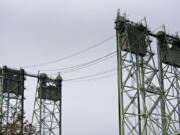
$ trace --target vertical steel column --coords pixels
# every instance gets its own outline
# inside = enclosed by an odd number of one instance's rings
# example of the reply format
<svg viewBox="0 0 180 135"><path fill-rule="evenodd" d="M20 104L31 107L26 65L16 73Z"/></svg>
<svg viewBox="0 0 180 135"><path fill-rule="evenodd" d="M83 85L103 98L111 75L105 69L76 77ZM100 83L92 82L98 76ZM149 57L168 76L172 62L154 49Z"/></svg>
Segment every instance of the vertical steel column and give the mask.
<svg viewBox="0 0 180 135"><path fill-rule="evenodd" d="M161 102L160 100L161 104L161 111L162 127L162 135L167 135L167 134L166 130L167 132L166 125L167 125L166 118L165 102L165 93L164 88L163 73L162 62L161 47L160 47L165 41L165 35L161 35L164 37L159 38L157 42L157 46L158 60L159 77L160 86L161 98Z"/></svg>
<svg viewBox="0 0 180 135"><path fill-rule="evenodd" d="M42 114L42 107L43 109L42 102L42 91L43 87L42 89L44 82L45 84L45 80L43 79L46 79L42 77L40 80L40 91L39 89L40 97L39 96L40 104L39 106L40 112L39 116L40 114L39 118L40 120L39 124L40 128L39 126L39 131L38 131L40 135L42 135L42 121L43 123Z"/></svg>
<svg viewBox="0 0 180 135"><path fill-rule="evenodd" d="M177 113L178 111L178 117L179 129L180 132L180 84L179 86L180 77L178 76L177 69L175 69L175 74L176 82L177 96L177 103L178 107L176 108L178 108Z"/></svg>
<svg viewBox="0 0 180 135"><path fill-rule="evenodd" d="M146 100L146 93L144 83L145 85L144 76L144 68L143 64L144 66L143 57L141 57L141 61L140 65L141 69L141 78L142 82L140 90L141 90L142 96L142 100L143 104L142 102L143 106L143 119L144 123L143 128L142 135L147 135L147 115Z"/></svg>
<svg viewBox="0 0 180 135"><path fill-rule="evenodd" d="M123 110L124 112L123 101L123 90L122 85L123 87L122 78L122 61L121 50L122 52L120 41L121 43L120 38L121 40L120 35L121 30L120 27L120 12L118 12L117 17L115 22L116 26L115 27L116 31L116 35L117 49L117 58L118 74L118 101L119 117L119 135L125 135L124 132L124 118L123 114L124 116Z"/></svg>
<svg viewBox="0 0 180 135"><path fill-rule="evenodd" d="M138 109L137 107L138 111L138 121L139 135L141 135L141 106L140 101L141 103L140 98L140 94L141 96L140 92L141 88L140 89L141 84L139 74L140 70L139 66L140 66L139 60L139 56L137 54L136 57L136 71L135 75L136 73L137 85L137 101Z"/></svg>
<svg viewBox="0 0 180 135"><path fill-rule="evenodd" d="M142 131L142 135L147 135L147 112L146 101L146 97L145 82L145 78L144 80L145 76L145 74L144 63L145 65L143 57L141 56L140 60L141 62L140 61L141 74L142 84L140 90L141 88L143 107L143 122L144 120ZM150 48L151 48L150 45L151 44L149 36L147 36L147 44L149 47ZM146 18L144 17L145 24L146 28L148 27ZM150 50L151 52L151 49Z"/></svg>
<svg viewBox="0 0 180 135"><path fill-rule="evenodd" d="M46 116L45 112L46 114L45 107L45 102L47 101L43 100L42 103L42 107L43 113L42 118L43 116L42 122L45 123L44 118L46 117L45 114ZM42 134L44 135L45 133L45 127L43 123L42 128Z"/></svg>
<svg viewBox="0 0 180 135"><path fill-rule="evenodd" d="M63 134L62 133L62 82L63 80L61 76L59 75L61 74L59 74L56 79L58 89L60 96L59 110L59 135Z"/></svg>
<svg viewBox="0 0 180 135"><path fill-rule="evenodd" d="M24 92L25 88L24 83L25 77L25 73L24 69L21 69L20 72L20 80L21 84L20 88L21 86L20 90L22 91L21 100L21 120L20 121L21 125L21 129L20 134L23 135L24 131Z"/></svg>
<svg viewBox="0 0 180 135"><path fill-rule="evenodd" d="M6 105L7 109L6 122L6 133L5 131L6 135L8 135L8 131L9 127L7 126L9 123L9 105L10 101L9 92L7 98L6 102L7 106Z"/></svg>
<svg viewBox="0 0 180 135"><path fill-rule="evenodd" d="M3 86L4 88L3 83L4 77L3 76L4 72L2 68L0 78L0 134L2 132L2 128L3 124L2 122L3 120L2 121L3 117Z"/></svg>

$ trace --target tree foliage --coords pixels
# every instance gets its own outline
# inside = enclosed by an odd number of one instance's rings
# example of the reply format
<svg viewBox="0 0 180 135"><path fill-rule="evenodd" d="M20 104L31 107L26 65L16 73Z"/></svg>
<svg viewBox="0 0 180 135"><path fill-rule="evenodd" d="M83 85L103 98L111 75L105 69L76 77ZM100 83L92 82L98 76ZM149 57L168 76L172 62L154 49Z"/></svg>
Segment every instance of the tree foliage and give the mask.
<svg viewBox="0 0 180 135"><path fill-rule="evenodd" d="M21 115L17 115L17 117L13 122L7 123L2 125L2 131L0 131L0 135L22 135L20 132L21 132L21 122L22 118ZM23 135L31 135L35 135L36 134L36 130L34 126L30 123L27 121L29 120L25 120L23 124L24 124L23 127L23 131L24 131Z"/></svg>

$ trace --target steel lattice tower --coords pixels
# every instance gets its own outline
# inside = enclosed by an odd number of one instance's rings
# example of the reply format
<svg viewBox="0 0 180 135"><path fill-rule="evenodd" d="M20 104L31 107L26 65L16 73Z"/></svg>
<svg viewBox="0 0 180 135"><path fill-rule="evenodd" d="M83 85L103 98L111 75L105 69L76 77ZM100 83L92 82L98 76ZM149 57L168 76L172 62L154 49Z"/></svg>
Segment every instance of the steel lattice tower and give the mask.
<svg viewBox="0 0 180 135"><path fill-rule="evenodd" d="M61 135L61 110L62 94L61 87L62 79L60 75L58 75L56 79L50 79L46 74L42 73L38 78L37 88L36 93L34 108L32 120L33 127L34 125L38 134L39 135Z"/></svg>
<svg viewBox="0 0 180 135"><path fill-rule="evenodd" d="M158 43L157 49L158 51L159 70L160 72L161 88L163 92L162 109L162 116L163 130L165 135L173 134L174 133L178 131L180 131L180 40L178 37L176 38L172 36L167 35L166 32L161 31L157 33L158 39L157 43Z"/></svg>
<svg viewBox="0 0 180 135"><path fill-rule="evenodd" d="M150 36L155 36L156 38L160 38L153 34L148 30L145 18L141 23L134 23L126 19L126 17L122 16L118 13L115 23L116 24L117 48L118 72L118 84L119 106L119 134L122 135L160 135L166 135L170 133L174 133L178 130L175 130L179 122L177 110L179 101L179 95L178 91L179 87L179 77L176 75L180 73L179 72L176 67L176 74L174 73L176 85L176 91L173 86L175 95L170 94L168 99L168 88L165 93L165 87L163 82L167 79L165 75L166 72L160 71L162 61L158 61L159 65L155 60L155 55L152 50ZM166 114L166 110L171 107L170 112L169 110ZM177 103L172 105L173 102ZM171 76L167 77L169 78L173 77ZM174 98L171 102L170 100ZM175 122L177 124L174 126ZM170 128L173 126L172 130ZM176 115L173 114L176 113Z"/></svg>
<svg viewBox="0 0 180 135"><path fill-rule="evenodd" d="M12 132L15 133L23 134L23 129L24 107L24 83L25 77L24 75L25 73L23 69L19 70L16 70L8 68L5 65L4 67L0 69L0 132L4 135L10 135Z"/></svg>

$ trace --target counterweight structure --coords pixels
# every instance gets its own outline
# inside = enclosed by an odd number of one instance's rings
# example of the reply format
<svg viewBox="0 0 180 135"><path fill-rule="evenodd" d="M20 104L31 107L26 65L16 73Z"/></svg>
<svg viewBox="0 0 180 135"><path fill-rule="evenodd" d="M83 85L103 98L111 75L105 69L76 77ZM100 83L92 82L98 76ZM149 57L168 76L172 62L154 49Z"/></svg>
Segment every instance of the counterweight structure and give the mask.
<svg viewBox="0 0 180 135"><path fill-rule="evenodd" d="M177 59L173 59L171 66L176 69L173 73L174 76L169 75L165 77L164 67L162 71L160 70L163 61L157 56L153 53L150 37L151 35L159 40L159 36L154 35L148 30L147 25L145 19L139 23L134 23L126 19L126 17L122 16L118 13L117 18L115 22L116 26L115 25L117 40L117 49L118 71L118 84L119 106L119 134L122 135L162 135L167 135L175 133L179 130L179 117L178 113L179 95L178 91L179 89L179 72L177 69L177 63L178 65ZM167 81L171 80L170 84L171 88L164 84L165 80ZM175 85L171 84L172 80L174 80ZM172 93L171 94L167 91L171 89ZM176 55L180 56L179 51ZM158 57L158 63L155 58L156 58Z"/></svg>
<svg viewBox="0 0 180 135"><path fill-rule="evenodd" d="M4 135L9 135L14 132L14 134L16 130L16 133L23 134L23 128L24 108L24 85L25 77L24 75L25 73L23 69L19 70L11 69L4 66L4 67L0 69L0 132Z"/></svg>
<svg viewBox="0 0 180 135"><path fill-rule="evenodd" d="M42 73L39 77L38 80L36 93L35 100L33 115L32 119L32 123L35 128L38 135L61 135L61 110L62 94L61 87L62 79L60 75L58 75L56 79L50 79L46 74Z"/></svg>

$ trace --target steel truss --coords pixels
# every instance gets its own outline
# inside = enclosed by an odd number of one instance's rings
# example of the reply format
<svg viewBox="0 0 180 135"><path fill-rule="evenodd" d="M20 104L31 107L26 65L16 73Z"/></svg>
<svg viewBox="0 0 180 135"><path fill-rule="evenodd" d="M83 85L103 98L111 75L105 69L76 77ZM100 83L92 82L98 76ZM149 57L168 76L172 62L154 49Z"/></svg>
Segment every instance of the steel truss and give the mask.
<svg viewBox="0 0 180 135"><path fill-rule="evenodd" d="M37 87L36 92L35 100L34 105L34 109L33 113L32 122L33 125L36 129L38 135L61 135L61 103L62 99L61 86L62 79L59 75L56 79L52 80L48 78L45 74L40 74L40 76L38 79ZM53 93L46 91L50 87L55 89L55 92Z"/></svg>
<svg viewBox="0 0 180 135"><path fill-rule="evenodd" d="M149 36L149 31L145 19L140 23L135 23L131 22L124 17L118 13L116 21L116 25L117 47L118 73L118 84L119 106L119 134L122 135L166 135L170 133L175 133L177 126L179 122L177 110L179 102L179 95L178 91L179 87L179 77L176 75L179 74L179 69L178 71L176 67L176 74L171 75L170 76L168 72L164 72L162 77L161 74L161 70L159 73L161 63L158 67L155 61L155 56L152 50L151 43ZM168 80L170 85L166 88L162 82L167 82ZM163 66L163 71L166 69ZM173 92L169 93L170 89Z"/></svg>
<svg viewBox="0 0 180 135"><path fill-rule="evenodd" d="M178 42L174 39L171 37L166 36L166 33L161 31L162 32L158 32L158 41L157 39L158 45L158 49L159 67L161 84L161 88L163 92L162 97L163 95L162 106L162 119L164 134L169 135L169 134L173 134L179 131L180 131L180 63L180 59L177 58L179 57L174 57L178 54L180 57L180 44L179 40Z"/></svg>
<svg viewBox="0 0 180 135"><path fill-rule="evenodd" d="M24 79L25 81L24 71L23 69L19 70L10 69L6 67L4 67L0 69L0 133L2 133L4 135L10 135L13 133L23 134L23 128L24 110Z"/></svg>

